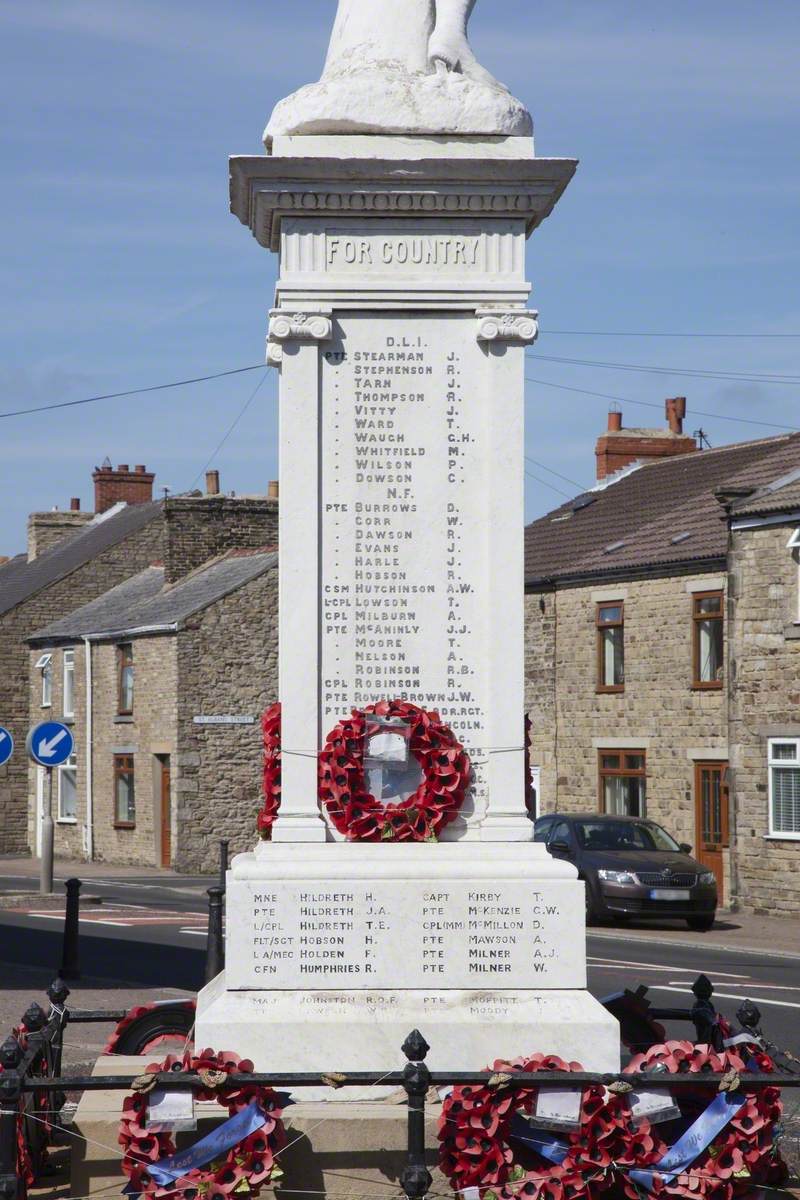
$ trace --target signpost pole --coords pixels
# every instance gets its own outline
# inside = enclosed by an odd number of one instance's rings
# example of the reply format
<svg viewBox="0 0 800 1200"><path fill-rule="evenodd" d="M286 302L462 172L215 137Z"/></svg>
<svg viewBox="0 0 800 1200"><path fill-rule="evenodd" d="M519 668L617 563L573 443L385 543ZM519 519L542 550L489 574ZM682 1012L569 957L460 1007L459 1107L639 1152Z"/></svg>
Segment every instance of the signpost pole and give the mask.
<svg viewBox="0 0 800 1200"><path fill-rule="evenodd" d="M40 877L40 894L45 895L53 894L54 829L54 825L52 813L53 786L53 767L46 767L47 777L46 798L42 822Z"/></svg>

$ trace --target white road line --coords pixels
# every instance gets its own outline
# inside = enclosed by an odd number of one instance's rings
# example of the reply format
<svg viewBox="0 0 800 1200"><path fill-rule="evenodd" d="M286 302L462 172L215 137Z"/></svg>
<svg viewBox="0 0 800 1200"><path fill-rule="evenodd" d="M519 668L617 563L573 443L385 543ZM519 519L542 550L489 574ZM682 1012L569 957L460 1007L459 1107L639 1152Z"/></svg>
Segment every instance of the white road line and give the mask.
<svg viewBox="0 0 800 1200"><path fill-rule="evenodd" d="M789 1008L794 1009L800 1009L800 1003L795 1003L752 995L748 995L747 998L758 1004L764 1004ZM746 998L740 994L723 993L715 991L714 996L715 1000L725 998L740 1001ZM651 990L655 991L676 992L683 994L682 989L661 985L653 985Z"/></svg>
<svg viewBox="0 0 800 1200"><path fill-rule="evenodd" d="M768 990L778 990L800 992L800 987L785 985L771 985L758 981L751 981L750 985L730 983L726 986L738 986L742 987L751 986ZM674 983L679 984L683 982L679 980L669 980L670 985Z"/></svg>
<svg viewBox="0 0 800 1200"><path fill-rule="evenodd" d="M204 937L208 935L206 930L191 929L187 928L183 929L183 928L178 931L182 934L189 934Z"/></svg>
<svg viewBox="0 0 800 1200"><path fill-rule="evenodd" d="M615 960L600 958L596 956L587 956L587 961L595 965L617 966L645 968L660 971L670 971L679 973L684 969L688 974L696 969L691 967L683 968L677 965L663 966L654 964L622 960ZM736 979L749 980L751 976L719 971L714 971L715 976Z"/></svg>

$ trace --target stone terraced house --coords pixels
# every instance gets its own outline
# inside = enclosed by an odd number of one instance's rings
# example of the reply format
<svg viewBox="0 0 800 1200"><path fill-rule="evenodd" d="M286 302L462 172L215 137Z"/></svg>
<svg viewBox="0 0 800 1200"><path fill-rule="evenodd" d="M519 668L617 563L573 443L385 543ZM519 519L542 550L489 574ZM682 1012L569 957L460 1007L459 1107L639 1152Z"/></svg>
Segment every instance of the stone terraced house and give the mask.
<svg viewBox="0 0 800 1200"><path fill-rule="evenodd" d="M625 430L617 412L597 445L598 485L528 526L525 540L527 705L532 722L532 763L539 771L538 813L586 811L647 815L665 826L677 840L692 844L699 860L717 874L724 901L755 911L800 912L800 434L790 434L703 451L681 432L685 401L667 401L670 430Z"/></svg>
<svg viewBox="0 0 800 1200"><path fill-rule="evenodd" d="M229 838L233 852L253 847L261 784L261 713L277 696L277 554L273 549L229 550L170 581L166 567L155 564L31 636L31 715L33 720L41 703L37 664L47 656L55 666L51 705L74 723L75 757L56 773L53 808L56 855L194 871L216 868L219 838ZM34 854L45 783L43 768L29 767L28 837Z"/></svg>

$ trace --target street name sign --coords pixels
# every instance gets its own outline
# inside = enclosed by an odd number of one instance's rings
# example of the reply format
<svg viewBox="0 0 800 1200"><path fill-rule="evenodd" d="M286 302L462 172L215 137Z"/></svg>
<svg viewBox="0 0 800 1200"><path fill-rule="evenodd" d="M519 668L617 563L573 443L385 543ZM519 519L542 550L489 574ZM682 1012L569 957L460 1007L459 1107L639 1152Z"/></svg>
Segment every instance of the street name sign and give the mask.
<svg viewBox="0 0 800 1200"><path fill-rule="evenodd" d="M0 766L4 765L9 761L13 754L14 748L14 740L12 735L8 729L0 726Z"/></svg>
<svg viewBox="0 0 800 1200"><path fill-rule="evenodd" d="M29 757L38 764L45 767L56 767L64 764L72 754L74 749L74 740L72 732L67 726L55 721L42 723L32 728L27 737L26 746Z"/></svg>

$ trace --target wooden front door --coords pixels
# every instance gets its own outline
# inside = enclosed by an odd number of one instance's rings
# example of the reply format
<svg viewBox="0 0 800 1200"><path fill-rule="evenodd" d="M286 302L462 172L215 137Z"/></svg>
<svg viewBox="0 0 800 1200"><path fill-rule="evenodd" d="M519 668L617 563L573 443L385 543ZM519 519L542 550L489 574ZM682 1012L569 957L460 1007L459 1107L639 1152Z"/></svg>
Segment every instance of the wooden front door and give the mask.
<svg viewBox="0 0 800 1200"><path fill-rule="evenodd" d="M695 769L696 821L696 859L707 869L714 872L721 897L723 886L723 850L729 847L728 763L712 763L697 763Z"/></svg>
<svg viewBox="0 0 800 1200"><path fill-rule="evenodd" d="M170 867L172 862L172 846L171 779L170 756L161 756L159 760L160 766L160 800L161 822L161 867Z"/></svg>

